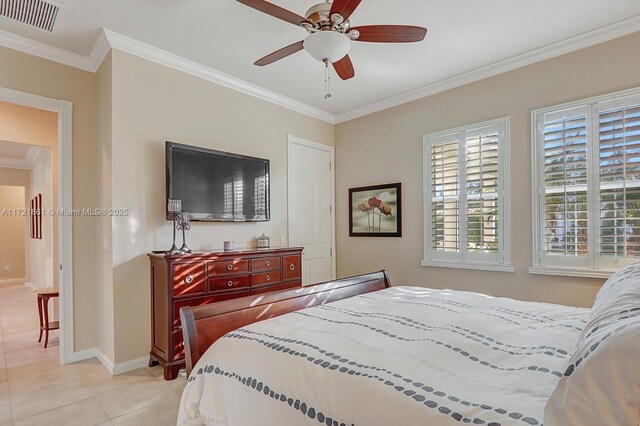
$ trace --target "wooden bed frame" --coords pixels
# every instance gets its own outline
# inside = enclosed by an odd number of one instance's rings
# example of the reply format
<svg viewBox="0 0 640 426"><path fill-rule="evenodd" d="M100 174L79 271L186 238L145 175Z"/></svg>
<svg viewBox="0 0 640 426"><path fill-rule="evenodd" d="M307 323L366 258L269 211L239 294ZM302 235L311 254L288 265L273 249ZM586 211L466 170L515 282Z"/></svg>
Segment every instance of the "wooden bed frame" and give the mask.
<svg viewBox="0 0 640 426"><path fill-rule="evenodd" d="M270 318L305 308L315 306L390 287L390 282L387 273L383 270L378 272L341 279L294 289L278 291L226 301L211 304L199 307L182 307L180 311L185 348L187 376L191 373L193 367L208 348L217 340L230 331Z"/></svg>

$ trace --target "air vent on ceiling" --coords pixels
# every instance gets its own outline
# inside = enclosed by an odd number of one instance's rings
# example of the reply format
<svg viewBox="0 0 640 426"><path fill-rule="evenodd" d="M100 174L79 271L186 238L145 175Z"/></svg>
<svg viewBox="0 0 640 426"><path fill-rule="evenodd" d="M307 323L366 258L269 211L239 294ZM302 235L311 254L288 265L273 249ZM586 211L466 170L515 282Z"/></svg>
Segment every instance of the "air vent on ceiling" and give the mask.
<svg viewBox="0 0 640 426"><path fill-rule="evenodd" d="M61 6L47 1L39 0L0 0L0 15L20 22L45 31L52 32L54 29L61 7Z"/></svg>

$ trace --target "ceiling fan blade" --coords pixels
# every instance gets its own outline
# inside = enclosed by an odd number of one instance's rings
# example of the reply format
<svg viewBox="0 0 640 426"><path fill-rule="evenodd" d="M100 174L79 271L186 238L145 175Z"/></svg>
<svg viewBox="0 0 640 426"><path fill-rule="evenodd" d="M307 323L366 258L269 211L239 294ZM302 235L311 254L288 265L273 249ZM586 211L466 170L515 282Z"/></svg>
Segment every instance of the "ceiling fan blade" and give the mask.
<svg viewBox="0 0 640 426"><path fill-rule="evenodd" d="M259 66L264 66L270 64L286 57L303 49L303 40L295 43L278 50L260 59L253 64Z"/></svg>
<svg viewBox="0 0 640 426"><path fill-rule="evenodd" d="M355 10L361 2L361 0L334 0L330 12L329 16L334 15L332 14L337 13L342 16L344 20L347 20L350 16Z"/></svg>
<svg viewBox="0 0 640 426"><path fill-rule="evenodd" d="M360 34L356 41L365 42L394 43L402 43L422 41L425 37L427 32L426 28L414 26L394 25L371 25L367 26L361 26L352 28L350 31L357 30Z"/></svg>
<svg viewBox="0 0 640 426"><path fill-rule="evenodd" d="M350 59L349 55L347 55L339 61L333 63L333 67L342 80L347 80L353 78L355 75L355 71L352 63Z"/></svg>
<svg viewBox="0 0 640 426"><path fill-rule="evenodd" d="M301 21L302 22L307 20L303 17L278 6L263 0L236 0L245 5L270 15L283 20L291 23L295 25L300 25Z"/></svg>

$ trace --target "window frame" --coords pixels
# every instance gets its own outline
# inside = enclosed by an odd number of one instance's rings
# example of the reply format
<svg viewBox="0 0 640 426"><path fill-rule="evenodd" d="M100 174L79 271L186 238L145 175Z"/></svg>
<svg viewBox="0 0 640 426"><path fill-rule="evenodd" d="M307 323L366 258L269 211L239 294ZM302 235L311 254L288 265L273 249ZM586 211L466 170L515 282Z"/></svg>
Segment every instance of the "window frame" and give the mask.
<svg viewBox="0 0 640 426"><path fill-rule="evenodd" d="M509 168L509 152L510 120L508 116L423 135L423 218L424 230L423 237L424 245L421 266L429 266L468 269L508 272L514 272L515 268L510 263L510 237ZM497 144L498 148L498 254L490 254L468 253L467 248L467 196L466 192L467 172L466 149L467 133L480 130L492 126L497 126L499 135ZM460 250L456 252L440 252L433 250L432 208L431 149L433 144L453 136L457 137L459 143L464 139L464 149L459 149L458 160L459 185L458 202L459 226L459 244Z"/></svg>
<svg viewBox="0 0 640 426"><path fill-rule="evenodd" d="M614 106L621 107L640 102L640 88L627 90L533 110L531 114L532 193L532 264L529 268L529 274L555 275L579 277L607 278L619 268L640 260L640 258L600 256L600 164L599 160L600 128L600 111L608 109ZM587 198L588 253L581 262L576 259L564 259L560 256L547 255L545 251L544 200L545 191L544 180L544 119L546 114L558 114L583 109L586 117L587 173ZM605 105L609 108L600 108Z"/></svg>

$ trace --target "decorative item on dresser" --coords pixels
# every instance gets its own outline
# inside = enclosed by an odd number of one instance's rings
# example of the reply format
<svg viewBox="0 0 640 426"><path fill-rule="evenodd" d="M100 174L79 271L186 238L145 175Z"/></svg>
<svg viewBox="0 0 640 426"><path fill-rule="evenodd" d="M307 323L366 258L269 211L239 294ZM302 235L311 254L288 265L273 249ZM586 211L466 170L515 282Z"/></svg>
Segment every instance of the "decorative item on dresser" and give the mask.
<svg viewBox="0 0 640 426"><path fill-rule="evenodd" d="M176 379L179 370L185 367L183 336L179 312L181 307L198 306L231 299L301 286L301 262L302 246L281 248L225 251L179 255L149 254L151 267L152 345L150 355L150 365L160 363L164 370L164 376L166 380Z"/></svg>
<svg viewBox="0 0 640 426"><path fill-rule="evenodd" d="M168 255L177 255L183 253L176 247L176 235L177 223L178 217L182 210L182 204L181 200L169 199L167 203L167 219L173 221L173 242L172 247L165 253Z"/></svg>

